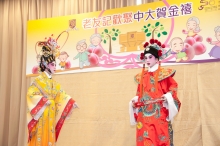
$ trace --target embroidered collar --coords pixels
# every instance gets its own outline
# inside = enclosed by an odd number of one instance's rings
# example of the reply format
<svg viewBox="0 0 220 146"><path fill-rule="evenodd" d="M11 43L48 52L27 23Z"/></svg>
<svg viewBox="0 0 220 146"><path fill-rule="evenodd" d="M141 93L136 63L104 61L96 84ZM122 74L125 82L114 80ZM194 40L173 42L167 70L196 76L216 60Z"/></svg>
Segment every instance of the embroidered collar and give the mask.
<svg viewBox="0 0 220 146"><path fill-rule="evenodd" d="M157 70L159 66L159 64L157 62L154 66L150 67L148 67L148 72L153 72Z"/></svg>
<svg viewBox="0 0 220 146"><path fill-rule="evenodd" d="M53 76L49 75L45 70L44 72L49 79L53 78L51 77Z"/></svg>

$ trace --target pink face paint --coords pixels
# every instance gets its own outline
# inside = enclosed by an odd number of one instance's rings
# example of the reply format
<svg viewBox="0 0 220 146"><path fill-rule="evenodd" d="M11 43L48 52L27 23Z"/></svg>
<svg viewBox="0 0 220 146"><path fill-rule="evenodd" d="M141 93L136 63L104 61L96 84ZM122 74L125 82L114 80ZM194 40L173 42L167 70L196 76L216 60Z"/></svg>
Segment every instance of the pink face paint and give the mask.
<svg viewBox="0 0 220 146"><path fill-rule="evenodd" d="M54 74L56 70L56 62L54 62L56 61L52 62L48 64L48 68L51 72L51 74Z"/></svg>
<svg viewBox="0 0 220 146"><path fill-rule="evenodd" d="M149 67L151 67L155 65L158 61L157 57L156 59L155 56L149 53L145 55L145 64Z"/></svg>

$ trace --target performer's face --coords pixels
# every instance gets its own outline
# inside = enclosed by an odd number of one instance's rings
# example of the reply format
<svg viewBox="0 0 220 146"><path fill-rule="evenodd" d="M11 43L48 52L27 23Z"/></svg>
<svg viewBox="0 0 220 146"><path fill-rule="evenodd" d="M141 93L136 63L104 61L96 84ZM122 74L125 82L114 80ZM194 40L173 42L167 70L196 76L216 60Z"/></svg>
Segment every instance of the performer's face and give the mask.
<svg viewBox="0 0 220 146"><path fill-rule="evenodd" d="M156 59L155 56L149 53L145 55L145 62L148 67L151 67L155 65L158 61L157 57Z"/></svg>
<svg viewBox="0 0 220 146"><path fill-rule="evenodd" d="M56 70L56 62L54 62L56 61L52 62L48 64L48 69L50 70L51 74L54 74Z"/></svg>

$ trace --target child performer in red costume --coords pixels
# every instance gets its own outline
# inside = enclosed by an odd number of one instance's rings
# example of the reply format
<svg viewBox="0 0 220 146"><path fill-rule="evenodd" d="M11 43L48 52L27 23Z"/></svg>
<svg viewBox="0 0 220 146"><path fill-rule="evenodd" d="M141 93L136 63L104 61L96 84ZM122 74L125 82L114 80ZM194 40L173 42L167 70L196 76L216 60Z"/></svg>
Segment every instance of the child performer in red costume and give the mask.
<svg viewBox="0 0 220 146"><path fill-rule="evenodd" d="M173 132L171 123L174 117L178 112L180 108L181 103L177 97L177 88L178 84L176 82L173 78L176 70L162 68L160 65L160 60L166 57L166 54L163 54L165 45L161 45L161 43L157 40L151 39L149 44L147 41L144 46L144 53L141 53L140 58L143 62L144 61L142 73L140 73L135 76L135 80L138 84L137 90L137 94L129 103L129 107L130 119L131 125L136 125L136 146L173 146ZM149 69L145 70L145 64L146 64Z"/></svg>

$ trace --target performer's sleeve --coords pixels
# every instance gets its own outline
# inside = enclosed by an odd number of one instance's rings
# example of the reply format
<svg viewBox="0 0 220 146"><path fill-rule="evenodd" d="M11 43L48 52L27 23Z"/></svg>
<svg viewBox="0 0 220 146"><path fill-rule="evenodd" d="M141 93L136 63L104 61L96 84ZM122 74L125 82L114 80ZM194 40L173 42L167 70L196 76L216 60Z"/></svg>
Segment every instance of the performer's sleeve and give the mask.
<svg viewBox="0 0 220 146"><path fill-rule="evenodd" d="M138 108L133 108L133 102L138 102L138 98L140 93L140 74L136 74L138 75L135 75L134 79L136 83L138 83L137 87L136 96L132 98L129 102L129 111L130 123L131 125L135 125L136 123L138 112Z"/></svg>
<svg viewBox="0 0 220 146"><path fill-rule="evenodd" d="M60 91L57 95L55 99L56 109L56 115L58 116L55 116L59 119L60 119L62 115L64 119L64 117L66 118L71 111L73 107L74 108L77 107L75 102L67 93L66 95L66 92L62 90L60 90Z"/></svg>
<svg viewBox="0 0 220 146"><path fill-rule="evenodd" d="M140 90L140 86L141 74L140 73L134 76L134 80L138 85L137 84L137 89L136 96L139 96Z"/></svg>
<svg viewBox="0 0 220 146"><path fill-rule="evenodd" d="M58 138L59 134L64 122L68 116L70 116L71 113L74 108L78 107L75 101L67 94L66 93L66 92L60 89L58 90L60 91L57 95L55 99L56 109L56 139Z"/></svg>
<svg viewBox="0 0 220 146"><path fill-rule="evenodd" d="M167 81L168 81L169 92L170 92L174 100L175 105L178 110L179 111L181 104L181 103L178 98L177 95L178 84L177 83L172 77L169 77Z"/></svg>
<svg viewBox="0 0 220 146"><path fill-rule="evenodd" d="M130 123L132 125L136 125L136 122L137 118L136 120L138 112L138 108L133 108L132 104L133 106L133 102L137 102L138 100L138 96L136 96L132 98L129 103L129 109Z"/></svg>
<svg viewBox="0 0 220 146"><path fill-rule="evenodd" d="M67 116L67 119L69 119L72 113L75 108L79 108L78 104L75 102L74 103L70 111Z"/></svg>
<svg viewBox="0 0 220 146"><path fill-rule="evenodd" d="M136 96L139 96L140 92L140 84L138 84L137 87Z"/></svg>
<svg viewBox="0 0 220 146"><path fill-rule="evenodd" d="M30 121L33 117L34 120L38 120L43 113L47 105L46 103L48 102L47 98L43 97L41 93L37 87L33 85L32 85L28 88L27 97L27 103L29 114L30 115L32 116L28 118Z"/></svg>
<svg viewBox="0 0 220 146"><path fill-rule="evenodd" d="M169 112L169 114L167 118L168 121L172 121L172 120L174 117L178 112L180 108L181 103L180 102L178 98L177 97L177 91L178 85L176 81L171 77L168 77L166 80L167 87L167 91L169 91L163 96L167 99L166 100L163 104L163 106L167 108Z"/></svg>

